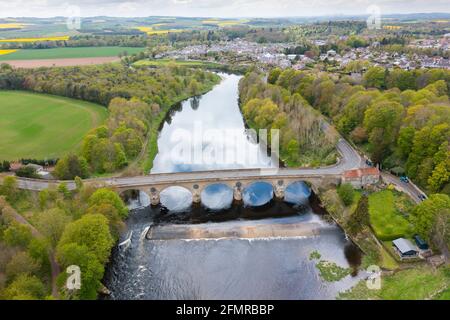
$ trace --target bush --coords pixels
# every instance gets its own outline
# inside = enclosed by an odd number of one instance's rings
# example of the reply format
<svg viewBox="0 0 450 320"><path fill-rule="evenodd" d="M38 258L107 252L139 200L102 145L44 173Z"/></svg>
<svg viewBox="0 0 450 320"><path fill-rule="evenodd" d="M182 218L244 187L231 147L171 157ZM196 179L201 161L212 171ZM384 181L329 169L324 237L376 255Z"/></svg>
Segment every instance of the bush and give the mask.
<svg viewBox="0 0 450 320"><path fill-rule="evenodd" d="M24 166L16 171L16 175L20 177L28 178L32 178L37 179L35 178L40 178L36 171L37 170L32 167Z"/></svg>
<svg viewBox="0 0 450 320"><path fill-rule="evenodd" d="M361 231L364 227L369 225L370 221L369 210L368 196L362 196L359 201L354 213L352 213L347 223L347 226L349 233L355 235Z"/></svg>
<svg viewBox="0 0 450 320"><path fill-rule="evenodd" d="M41 299L45 298L45 288L43 284L37 277L24 274L17 277L5 290L4 294L6 299L11 300L30 300Z"/></svg>
<svg viewBox="0 0 450 320"><path fill-rule="evenodd" d="M343 184L338 187L337 192L344 205L348 206L352 204L353 202L354 196L354 192L355 192L351 184L345 183L347 184Z"/></svg>

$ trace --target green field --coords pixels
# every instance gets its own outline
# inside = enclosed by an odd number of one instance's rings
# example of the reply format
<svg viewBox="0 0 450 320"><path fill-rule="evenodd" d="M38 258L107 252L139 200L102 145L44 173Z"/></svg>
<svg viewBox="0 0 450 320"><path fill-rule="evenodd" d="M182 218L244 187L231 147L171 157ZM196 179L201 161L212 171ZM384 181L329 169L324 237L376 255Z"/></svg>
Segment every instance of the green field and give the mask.
<svg viewBox="0 0 450 320"><path fill-rule="evenodd" d="M49 95L17 91L0 91L0 160L16 160L22 158L36 158L40 159L51 158L56 158L78 147L83 137L90 129L99 125L104 122L108 114L107 109L101 106L83 101Z"/></svg>
<svg viewBox="0 0 450 320"><path fill-rule="evenodd" d="M63 47L65 48L42 49L23 49L7 55L0 55L0 61L13 60L22 60L45 59L81 58L108 57L113 57L117 56L121 53L126 52L129 54L134 54L145 50L145 48L127 47Z"/></svg>
<svg viewBox="0 0 450 320"><path fill-rule="evenodd" d="M410 236L411 228L409 221L401 214L400 209L404 210L408 210L409 205L407 203L408 200L403 196L396 193L390 190L384 190L371 194L369 197L369 211L371 224L377 237L381 240L387 241L388 240L393 240L400 237Z"/></svg>
<svg viewBox="0 0 450 320"><path fill-rule="evenodd" d="M136 67L137 66L166 66L172 64L179 66L193 67L193 68L197 67L216 68L220 68L222 65L218 63L211 62L205 61L199 61L179 60L163 59L159 59L157 60L142 60L135 62Z"/></svg>
<svg viewBox="0 0 450 320"><path fill-rule="evenodd" d="M339 295L340 299L360 300L364 300L368 299L373 300L413 300L436 299L449 300L448 290L450 282L449 267L444 267L434 270L428 266L418 266L414 268L401 271L389 276L382 277L381 290L372 290L368 289L365 280L360 281L355 287L348 291Z"/></svg>

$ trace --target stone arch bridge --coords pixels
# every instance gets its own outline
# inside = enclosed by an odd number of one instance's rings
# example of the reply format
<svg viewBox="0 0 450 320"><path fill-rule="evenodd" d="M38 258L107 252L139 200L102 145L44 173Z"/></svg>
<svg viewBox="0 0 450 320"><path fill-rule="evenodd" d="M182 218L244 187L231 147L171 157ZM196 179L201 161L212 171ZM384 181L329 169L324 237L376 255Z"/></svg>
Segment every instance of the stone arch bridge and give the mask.
<svg viewBox="0 0 450 320"><path fill-rule="evenodd" d="M291 174L285 173L282 170L275 174L268 173L263 170L258 169L256 170L228 170L214 171L215 177L204 176L212 172L196 172L177 174L173 174L176 179L168 181L164 181L169 176L166 174L157 174L151 175L156 181L142 181L142 183L125 184L117 183L110 184L120 193L132 190L146 193L150 197L151 205L158 205L160 202L160 194L164 189L175 186L184 188L190 191L192 195L192 199L194 203L201 203L201 192L207 187L216 184L221 184L229 186L233 191L234 200L238 201L242 201L242 194L246 187L256 182L265 182L271 184L273 188L274 196L278 199L283 199L285 188L292 183L299 181L305 182L316 192L320 189L338 185L341 181L341 174Z"/></svg>
<svg viewBox="0 0 450 320"><path fill-rule="evenodd" d="M91 184L109 186L114 188L120 193L130 190L138 190L147 193L150 197L152 204L159 204L159 193L168 187L175 186L183 187L191 191L194 202L199 202L201 191L209 185L218 183L225 184L234 190L234 198L239 201L242 197L242 192L248 185L258 181L263 181L272 184L275 196L283 199L285 188L291 183L298 181L303 181L309 184L314 191L341 183L343 173L347 170L364 167L364 162L361 156L343 139L339 139L337 146L340 156L338 163L332 166L317 168L304 168L292 169L288 168L274 169L240 169L169 173L150 174L145 176L89 179L83 181ZM20 178L17 185L22 189L38 191L48 188L57 186L61 181L40 180ZM76 188L74 181L65 181L70 191Z"/></svg>

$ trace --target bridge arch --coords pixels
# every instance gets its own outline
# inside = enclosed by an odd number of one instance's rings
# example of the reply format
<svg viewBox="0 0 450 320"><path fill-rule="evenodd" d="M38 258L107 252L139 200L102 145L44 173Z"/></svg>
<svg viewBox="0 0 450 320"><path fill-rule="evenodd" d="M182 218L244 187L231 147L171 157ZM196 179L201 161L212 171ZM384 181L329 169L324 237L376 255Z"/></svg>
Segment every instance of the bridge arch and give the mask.
<svg viewBox="0 0 450 320"><path fill-rule="evenodd" d="M159 201L162 206L173 212L181 212L189 209L194 201L194 195L192 191L184 186L175 185L173 186L167 186L163 188L159 191ZM156 193L158 190L150 190L151 193Z"/></svg>
<svg viewBox="0 0 450 320"><path fill-rule="evenodd" d="M298 181L290 181L286 187L284 191L284 200L288 203L295 204L293 205L303 204L307 202L311 194L311 187L309 183L301 180L296 180Z"/></svg>
<svg viewBox="0 0 450 320"><path fill-rule="evenodd" d="M201 202L203 206L209 209L214 210L218 210L230 208L232 204L234 199L234 188L226 183L218 182L216 183L212 183L208 185L203 188L200 195L201 197Z"/></svg>
<svg viewBox="0 0 450 320"><path fill-rule="evenodd" d="M150 197L146 191L141 188L131 188L127 189L124 189L118 190L118 193L121 198L130 210L143 208L149 206L150 204Z"/></svg>
<svg viewBox="0 0 450 320"><path fill-rule="evenodd" d="M257 181L251 182L244 187L242 192L242 196L244 205L248 206L257 207L265 205L269 203L273 199L274 195L274 187L273 183L266 181L260 180L262 181Z"/></svg>

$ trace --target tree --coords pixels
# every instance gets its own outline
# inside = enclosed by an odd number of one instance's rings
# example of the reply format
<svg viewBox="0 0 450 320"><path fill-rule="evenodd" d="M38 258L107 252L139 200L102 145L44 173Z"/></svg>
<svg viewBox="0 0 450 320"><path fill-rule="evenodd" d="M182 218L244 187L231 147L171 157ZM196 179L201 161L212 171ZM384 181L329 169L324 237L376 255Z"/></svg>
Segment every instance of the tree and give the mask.
<svg viewBox="0 0 450 320"><path fill-rule="evenodd" d="M427 199L416 206L412 211L411 220L415 227L415 231L424 238L431 242L433 238L432 230L436 220L436 216L441 214L448 218L449 213L450 203L450 197L446 195L442 194L433 194Z"/></svg>
<svg viewBox="0 0 450 320"><path fill-rule="evenodd" d="M110 251L113 245L113 239L110 233L107 219L103 215L97 214L93 214L91 215L86 215L75 221L67 225L58 244L57 251L60 253L64 246L72 243L81 246L86 246L88 249L98 260L102 264L106 263L110 255Z"/></svg>
<svg viewBox="0 0 450 320"><path fill-rule="evenodd" d="M447 159L446 159L438 164L433 171L431 176L429 177L428 182L430 189L433 192L438 192L442 189L444 185L450 182L450 152L448 152Z"/></svg>
<svg viewBox="0 0 450 320"><path fill-rule="evenodd" d="M401 156L403 159L407 159L412 149L415 132L414 128L410 126L406 127L400 128L399 135L397 142L397 146Z"/></svg>
<svg viewBox="0 0 450 320"><path fill-rule="evenodd" d="M352 204L353 202L354 194L354 190L352 185L347 183L340 185L337 190L337 192L340 198L343 202L345 206L348 206Z"/></svg>
<svg viewBox="0 0 450 320"><path fill-rule="evenodd" d="M37 228L45 237L50 243L55 248L66 226L72 219L62 210L58 208L54 208L49 210L38 213L35 219L35 224Z"/></svg>
<svg viewBox="0 0 450 320"><path fill-rule="evenodd" d="M38 272L40 267L39 263L32 258L27 252L21 251L14 255L8 263L6 267L6 274L9 281L12 281L16 277L22 274L27 275L32 275Z"/></svg>
<svg viewBox="0 0 450 320"><path fill-rule="evenodd" d="M367 196L363 195L360 199L358 203L357 207L350 217L347 223L348 229L350 233L355 235L361 231L362 229L370 224L369 205Z"/></svg>
<svg viewBox="0 0 450 320"><path fill-rule="evenodd" d="M5 298L9 300L25 300L44 299L45 295L45 288L43 284L36 276L32 276L24 274L20 275L5 289L4 294Z"/></svg>
<svg viewBox="0 0 450 320"><path fill-rule="evenodd" d="M78 192L82 189L83 185L83 183L82 179L78 176L77 175L74 179L74 180L76 187L77 192Z"/></svg>
<svg viewBox="0 0 450 320"><path fill-rule="evenodd" d="M299 142L297 140L293 139L291 139L288 144L287 147L287 155L289 159L289 160L294 161L297 159L299 154L300 150Z"/></svg>
<svg viewBox="0 0 450 320"><path fill-rule="evenodd" d="M48 189L43 189L45 190L41 190L38 195L39 201L39 206L41 210L44 210L47 206L48 201L50 196L49 193Z"/></svg>
<svg viewBox="0 0 450 320"><path fill-rule="evenodd" d="M62 196L63 194L64 199L69 199L71 197L71 193L67 186L67 183L63 182L58 185L57 190Z"/></svg>
<svg viewBox="0 0 450 320"><path fill-rule="evenodd" d="M17 199L18 191L18 185L16 177L12 176L8 176L3 179L3 183L0 188L0 193L6 196L7 201L12 202Z"/></svg>
<svg viewBox="0 0 450 320"><path fill-rule="evenodd" d="M126 218L128 214L128 209L120 197L117 193L109 189L105 188L102 188L95 191L92 195L89 200L89 206L91 207L95 205L109 204L115 208L121 218Z"/></svg>
<svg viewBox="0 0 450 320"><path fill-rule="evenodd" d="M283 71L279 68L275 68L270 70L268 77L268 83L273 84L275 84L277 81L279 77L282 72Z"/></svg>
<svg viewBox="0 0 450 320"><path fill-rule="evenodd" d="M383 89L386 88L385 78L386 72L384 68L380 67L372 67L365 73L364 78L364 83L366 87L371 88Z"/></svg>
<svg viewBox="0 0 450 320"><path fill-rule="evenodd" d="M397 138L398 131L401 123L404 111L404 107L397 102L391 101L383 101L374 103L365 111L364 125L369 137L370 148L373 160L377 163L381 163L383 159L389 152Z"/></svg>
<svg viewBox="0 0 450 320"><path fill-rule="evenodd" d="M97 204L90 206L86 212L86 214L100 214L104 216L108 219L111 233L116 241L120 235L120 231L124 229L125 225L123 221L116 208L109 203L103 203L101 204Z"/></svg>
<svg viewBox="0 0 450 320"><path fill-rule="evenodd" d="M74 154L70 154L59 160L55 168L54 173L59 179L66 180L72 180L77 176L82 178L86 178L89 176L88 167L88 163L84 157L80 157Z"/></svg>
<svg viewBox="0 0 450 320"><path fill-rule="evenodd" d="M435 216L433 223L432 230L432 235L431 239L435 246L449 259L450 237L450 208L446 208L448 209L443 209L438 211Z"/></svg>
<svg viewBox="0 0 450 320"><path fill-rule="evenodd" d="M4 231L3 236L4 241L9 245L14 246L19 246L24 248L28 246L32 238L32 234L29 227L14 221L13 221L8 228Z"/></svg>
<svg viewBox="0 0 450 320"><path fill-rule="evenodd" d="M65 268L71 265L76 265L80 267L81 275L81 287L79 291L75 293L75 297L81 299L96 299L98 290L101 288L101 279L103 278L104 268L94 253L86 245L82 245L75 243L70 243L59 246L57 254L57 261ZM64 273L59 276L63 278L61 282L65 282L67 275Z"/></svg>

